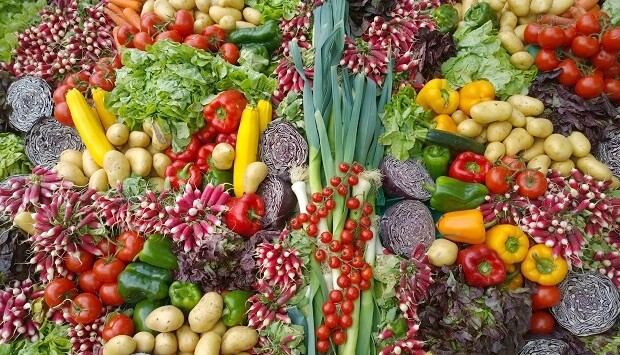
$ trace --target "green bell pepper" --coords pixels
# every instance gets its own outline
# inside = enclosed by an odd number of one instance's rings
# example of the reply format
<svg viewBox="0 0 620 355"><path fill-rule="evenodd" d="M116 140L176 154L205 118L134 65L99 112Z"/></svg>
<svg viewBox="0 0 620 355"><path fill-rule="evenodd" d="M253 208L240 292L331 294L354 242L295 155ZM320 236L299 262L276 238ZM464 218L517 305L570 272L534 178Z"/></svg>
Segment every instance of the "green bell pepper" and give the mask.
<svg viewBox="0 0 620 355"><path fill-rule="evenodd" d="M203 179L203 183L205 186L210 183L215 186L222 184L227 184L232 185L233 180L233 176L232 172L224 170L220 170L212 167L211 166L205 175L204 175Z"/></svg>
<svg viewBox="0 0 620 355"><path fill-rule="evenodd" d="M168 289L173 280L171 272L165 269L145 263L130 263L118 277L118 294L128 303L135 303L144 299L156 300L168 298Z"/></svg>
<svg viewBox="0 0 620 355"><path fill-rule="evenodd" d="M272 53L281 45L282 37L277 22L273 20L270 20L265 23L256 27L239 29L231 31L227 38L230 42L240 46L252 43L264 45L268 52L268 53Z"/></svg>
<svg viewBox="0 0 620 355"><path fill-rule="evenodd" d="M433 19L436 24L439 31L443 33L452 33L457 29L459 20L458 11L450 4L445 4L440 6L433 10L432 15Z"/></svg>
<svg viewBox="0 0 620 355"><path fill-rule="evenodd" d="M487 2L481 2L474 5L466 12L464 17L464 21L475 25L475 27L479 27L486 23L486 22L491 21L494 29L499 27L499 21L496 13Z"/></svg>
<svg viewBox="0 0 620 355"><path fill-rule="evenodd" d="M169 294L171 305L175 306L181 310L187 315L199 302L203 295L202 289L198 285L188 282L174 281L169 289Z"/></svg>
<svg viewBox="0 0 620 355"><path fill-rule="evenodd" d="M224 307L222 319L224 324L229 327L240 325L244 323L247 319L247 313L248 309L247 300L253 295L251 292L240 290L237 290L226 293L223 297Z"/></svg>
<svg viewBox="0 0 620 355"><path fill-rule="evenodd" d="M178 270L178 260L176 256L172 251L173 243L172 239L158 234L153 234L145 241L142 249L139 254L139 258L141 261L149 264L155 266L169 270Z"/></svg>
<svg viewBox="0 0 620 355"><path fill-rule="evenodd" d="M432 196L430 200L430 205L435 209L442 212L447 212L474 209L484 203L485 199L489 192L485 185L477 183L469 183L445 176L441 176L436 180L435 187L425 184L424 188L431 192Z"/></svg>
<svg viewBox="0 0 620 355"><path fill-rule="evenodd" d="M423 151L423 160L426 168L433 179L435 181L438 177L447 175L448 171L449 165L451 158L450 150L446 147L438 145L430 145L425 147Z"/></svg>
<svg viewBox="0 0 620 355"><path fill-rule="evenodd" d="M134 308L133 315L133 320L135 331L136 333L143 331L149 332L155 335L159 333L146 326L145 321L149 314L154 310L166 304L165 300L152 300L146 299L137 303Z"/></svg>

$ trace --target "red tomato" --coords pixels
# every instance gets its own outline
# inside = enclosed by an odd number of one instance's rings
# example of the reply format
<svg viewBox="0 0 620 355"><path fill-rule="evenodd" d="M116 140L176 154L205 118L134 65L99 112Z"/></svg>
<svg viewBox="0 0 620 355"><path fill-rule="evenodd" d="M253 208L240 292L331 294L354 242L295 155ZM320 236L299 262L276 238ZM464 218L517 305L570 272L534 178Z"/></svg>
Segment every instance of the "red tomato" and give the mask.
<svg viewBox="0 0 620 355"><path fill-rule="evenodd" d="M620 27L614 27L604 33L601 38L601 43L604 49L611 52L616 52L620 50Z"/></svg>
<svg viewBox="0 0 620 355"><path fill-rule="evenodd" d="M600 49L593 57L589 58L590 61L593 66L602 70L606 70L616 64L618 59L618 55L617 51L611 52L604 50L606 49Z"/></svg>
<svg viewBox="0 0 620 355"><path fill-rule="evenodd" d="M330 347L330 342L327 340L318 340L316 343L316 350L321 353L326 353L329 351Z"/></svg>
<svg viewBox="0 0 620 355"><path fill-rule="evenodd" d="M341 306L341 312L345 314L350 314L354 311L355 305L354 307L354 303L352 300L346 299L347 300L343 300Z"/></svg>
<svg viewBox="0 0 620 355"><path fill-rule="evenodd" d="M539 171L529 170L518 173L516 180L516 183L518 187L518 192L521 196L532 199L537 198L546 192L547 186L546 172L544 173Z"/></svg>
<svg viewBox="0 0 620 355"><path fill-rule="evenodd" d="M532 309L537 310L552 307L559 303L562 297L560 289L556 286L551 286L537 285L537 292L532 295Z"/></svg>
<svg viewBox="0 0 620 355"><path fill-rule="evenodd" d="M518 158L509 156L503 156L501 160L502 163L509 169L514 170L512 171L517 171L525 169L525 165L524 161Z"/></svg>
<svg viewBox="0 0 620 355"><path fill-rule="evenodd" d="M108 72L112 72L115 70L113 69L118 69L122 67L121 58L120 60L120 55L117 55L113 57L106 57L100 58L97 62L95 66L95 71L100 71L105 73Z"/></svg>
<svg viewBox="0 0 620 355"><path fill-rule="evenodd" d="M501 166L496 166L489 170L485 177L485 183L490 192L498 194L503 194L509 191L510 187L510 183L512 172L508 168Z"/></svg>
<svg viewBox="0 0 620 355"><path fill-rule="evenodd" d="M54 112L53 113L56 120L60 123L66 126L74 126L74 124L70 111L66 102L61 102L57 104L56 104L54 108Z"/></svg>
<svg viewBox="0 0 620 355"><path fill-rule="evenodd" d="M87 252L82 249L78 249L75 253L67 253L65 257L65 263L68 269L73 272L77 273L81 273L91 268L93 264L94 260L94 256L90 253Z"/></svg>
<svg viewBox="0 0 620 355"><path fill-rule="evenodd" d="M93 322L98 319L102 311L102 304L100 299L95 294L89 293L82 293L75 297L69 309L69 313L71 317L76 323L83 324L88 324Z"/></svg>
<svg viewBox="0 0 620 355"><path fill-rule="evenodd" d="M559 75L558 80L560 83L566 86L574 86L581 77L581 74L576 64L573 60L569 59L565 59L560 63L558 67L563 69L562 73Z"/></svg>
<svg viewBox="0 0 620 355"><path fill-rule="evenodd" d="M346 334L341 330L337 330L333 332L332 337L334 344L339 345L343 345L346 341Z"/></svg>
<svg viewBox="0 0 620 355"><path fill-rule="evenodd" d="M194 24L194 19L192 13L186 10L181 9L176 11L174 22L169 28L176 31L184 38L192 34L193 34Z"/></svg>
<svg viewBox="0 0 620 355"><path fill-rule="evenodd" d="M555 321L553 317L546 311L537 311L532 314L530 329L530 333L537 334L545 334L549 333L553 330L555 325Z"/></svg>
<svg viewBox="0 0 620 355"><path fill-rule="evenodd" d="M598 52L599 48L599 42L594 38L582 35L576 37L573 41L571 45L571 50L574 55L581 57L590 57L594 55Z"/></svg>
<svg viewBox="0 0 620 355"><path fill-rule="evenodd" d="M129 262L133 261L140 251L141 251L144 244L144 238L134 231L127 231L117 236L117 241L119 244L119 248L116 257L123 261Z"/></svg>
<svg viewBox="0 0 620 355"><path fill-rule="evenodd" d="M100 250L103 254L103 256L107 256L114 255L116 252L117 246L107 238L103 238L96 246L96 248Z"/></svg>
<svg viewBox="0 0 620 355"><path fill-rule="evenodd" d="M565 41L563 47L570 48L573 40L577 37L577 32L575 27L573 26L569 26L564 29L565 39Z"/></svg>
<svg viewBox="0 0 620 355"><path fill-rule="evenodd" d="M79 275L78 280L78 284L81 291L87 293L97 293L101 287L103 283L97 279L92 269L84 272Z"/></svg>
<svg viewBox="0 0 620 355"><path fill-rule="evenodd" d="M595 14L591 13L587 13L576 20L576 26L577 32L585 35L596 34L600 32L602 28L601 24L599 20Z"/></svg>
<svg viewBox="0 0 620 355"><path fill-rule="evenodd" d="M329 314L324 317L324 324L331 329L332 329L336 328L339 324L339 317L335 314Z"/></svg>
<svg viewBox="0 0 620 355"><path fill-rule="evenodd" d="M120 44L129 48L133 48L133 38L139 31L139 30L132 26L128 25L120 26L120 27L118 31L117 37L119 44Z"/></svg>
<svg viewBox="0 0 620 355"><path fill-rule="evenodd" d="M331 329L325 325L322 325L318 327L316 331L316 335L317 339L322 340L328 340L331 334Z"/></svg>
<svg viewBox="0 0 620 355"><path fill-rule="evenodd" d="M65 102L66 98L65 99L66 94L72 87L68 85L61 85L56 88L56 89L53 94L53 99L56 105L62 102Z"/></svg>
<svg viewBox="0 0 620 355"><path fill-rule="evenodd" d="M141 26L141 30L147 33L152 36L156 34L162 26L163 21L157 14L150 12L143 14L140 24Z"/></svg>
<svg viewBox="0 0 620 355"><path fill-rule="evenodd" d="M125 304L125 302L118 292L118 285L116 281L111 283L104 283L100 288L98 293L104 305L115 306L119 306Z"/></svg>
<svg viewBox="0 0 620 355"><path fill-rule="evenodd" d="M185 38L184 43L195 48L204 50L208 50L209 46L209 42L206 37L203 36L198 34L191 34Z"/></svg>
<svg viewBox="0 0 620 355"><path fill-rule="evenodd" d="M80 92L84 92L88 87L89 83L89 75L85 72L82 71L77 73L70 75L67 81L66 85L70 86L71 88L75 88L79 90Z"/></svg>
<svg viewBox="0 0 620 355"><path fill-rule="evenodd" d="M124 270L126 265L123 261L116 259L106 260L108 259L98 259L93 266L93 270L98 280L104 283L116 282L118 275Z"/></svg>
<svg viewBox="0 0 620 355"><path fill-rule="evenodd" d="M114 337L118 335L126 335L130 337L134 335L134 327L133 320L128 316L122 313L112 316L104 327L102 332L102 336L105 341L108 341Z"/></svg>
<svg viewBox="0 0 620 355"><path fill-rule="evenodd" d="M154 41L150 34L146 32L138 32L133 39L133 43L135 47L136 48L140 50L145 50L147 45L151 45L155 42Z"/></svg>
<svg viewBox="0 0 620 355"><path fill-rule="evenodd" d="M544 71L549 71L554 69L558 66L560 62L558 58L557 58L553 49L541 49L537 54L535 60L535 64L539 70Z"/></svg>
<svg viewBox="0 0 620 355"><path fill-rule="evenodd" d="M68 299L73 299L78 293L76 286L74 282L65 278L58 278L53 280L45 287L44 294L44 299L46 303L49 307L55 307L59 305Z"/></svg>
<svg viewBox="0 0 620 355"><path fill-rule="evenodd" d="M235 44L231 43L225 43L220 46L219 52L222 58L229 63L235 65L237 64L239 57L239 50L237 46Z"/></svg>
<svg viewBox="0 0 620 355"><path fill-rule="evenodd" d="M226 31L219 27L215 26L207 26L201 33L201 35L207 38L209 44L207 48L211 51L218 51L220 47L225 41L227 37Z"/></svg>
<svg viewBox="0 0 620 355"><path fill-rule="evenodd" d="M605 79L604 82L604 88L603 92L613 101L618 102L616 101L620 101L620 81L615 79Z"/></svg>
<svg viewBox="0 0 620 355"><path fill-rule="evenodd" d="M109 92L113 90L115 86L115 79L114 75L110 72L104 73L106 72L96 71L90 76L89 80L90 86L97 87Z"/></svg>
<svg viewBox="0 0 620 355"><path fill-rule="evenodd" d="M566 41L565 33L561 28L554 26L550 26L552 27L547 27L541 30L538 36L538 41L541 48L550 49L554 49L563 46Z"/></svg>
<svg viewBox="0 0 620 355"><path fill-rule="evenodd" d="M586 99L590 99L594 98L598 96L603 92L604 86L604 82L603 78L596 74L592 75L585 76L579 79L575 87L575 92L581 97Z"/></svg>
<svg viewBox="0 0 620 355"><path fill-rule="evenodd" d="M528 43L533 44L537 46L539 45L538 38L539 33L542 28L540 24L535 23L531 23L526 26L524 33L524 38Z"/></svg>
<svg viewBox="0 0 620 355"><path fill-rule="evenodd" d="M155 38L155 41L158 41L168 39L175 42L182 42L182 37L177 31L173 30L169 30L158 34Z"/></svg>
<svg viewBox="0 0 620 355"><path fill-rule="evenodd" d="M611 78L613 79L620 78L620 64L616 64L614 65L606 70L605 69L604 76L606 78Z"/></svg>

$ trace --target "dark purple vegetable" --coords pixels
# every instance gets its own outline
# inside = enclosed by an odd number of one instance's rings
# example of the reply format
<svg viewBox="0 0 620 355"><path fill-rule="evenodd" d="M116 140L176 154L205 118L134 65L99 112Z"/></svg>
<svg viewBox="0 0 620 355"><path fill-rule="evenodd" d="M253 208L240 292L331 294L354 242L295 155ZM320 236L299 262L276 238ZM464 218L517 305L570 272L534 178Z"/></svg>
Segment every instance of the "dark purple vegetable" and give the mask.
<svg viewBox="0 0 620 355"><path fill-rule="evenodd" d="M8 72L0 69L0 133L8 132L8 119L11 112L11 107L7 101L7 92L10 85L12 81L12 78Z"/></svg>
<svg viewBox="0 0 620 355"><path fill-rule="evenodd" d="M40 165L51 169L58 163L61 152L67 149L74 149L82 152L85 148L81 139L75 128L62 125L52 117L46 117L37 122L32 128L26 136L25 153L34 165Z"/></svg>
<svg viewBox="0 0 620 355"><path fill-rule="evenodd" d="M10 281L18 280L22 281L29 277L30 270L30 263L28 262L30 249L30 244L25 242L27 238L25 235L14 228L0 228L0 285Z"/></svg>
<svg viewBox="0 0 620 355"><path fill-rule="evenodd" d="M303 136L297 131L293 125L283 120L278 120L270 123L266 130L262 133L259 143L259 155L260 161L264 162L268 167L270 173L277 175L289 181L289 172L292 167L299 166L305 164L308 158L308 145Z"/></svg>
<svg viewBox="0 0 620 355"><path fill-rule="evenodd" d="M620 129L612 131L607 131L605 135L607 140L601 141L594 152L594 155L602 162L607 165L611 169L614 176L620 176Z"/></svg>
<svg viewBox="0 0 620 355"><path fill-rule="evenodd" d="M261 220L263 228L273 230L281 230L285 225L286 221L293 211L297 200L291 188L290 183L274 175L270 174L263 181L259 186L257 193L265 202L265 215Z"/></svg>
<svg viewBox="0 0 620 355"><path fill-rule="evenodd" d="M432 195L422 185L427 184L434 187L434 182L427 170L421 163L414 159L409 159L405 161L401 161L391 155L387 155L383 160L380 166L380 170L384 177L383 191L390 197L401 197L407 199L411 199L423 201L428 201Z"/></svg>
<svg viewBox="0 0 620 355"><path fill-rule="evenodd" d="M380 236L384 247L390 251L404 258L409 258L414 248L419 244L423 244L427 247L435 238L435 230L432 216L428 208L421 202L414 200L405 200L397 203L387 209L383 215L380 222Z"/></svg>
<svg viewBox="0 0 620 355"><path fill-rule="evenodd" d="M534 339L528 340L522 349L518 353L518 355L547 355L551 354L558 355L569 355L569 345L561 340L549 338L543 339Z"/></svg>
<svg viewBox="0 0 620 355"><path fill-rule="evenodd" d="M12 108L12 111L9 117L9 122L12 127L23 133L28 132L40 118L52 116L54 105L51 90L49 86L45 80L39 78L27 76L14 81L10 86L7 93L7 101Z"/></svg>
<svg viewBox="0 0 620 355"><path fill-rule="evenodd" d="M562 299L557 305L551 308L551 312L559 324L577 336L584 336L602 333L613 327L620 313L620 296L616 287L609 278L597 272L589 271L581 273L571 273L559 284L562 294Z"/></svg>
<svg viewBox="0 0 620 355"><path fill-rule="evenodd" d="M449 33L444 34L438 31L429 29L424 27L421 27L415 37L415 45L413 49L413 58L419 62L414 81L415 84L422 85L434 78L440 76L442 63L446 61L456 53L456 42Z"/></svg>

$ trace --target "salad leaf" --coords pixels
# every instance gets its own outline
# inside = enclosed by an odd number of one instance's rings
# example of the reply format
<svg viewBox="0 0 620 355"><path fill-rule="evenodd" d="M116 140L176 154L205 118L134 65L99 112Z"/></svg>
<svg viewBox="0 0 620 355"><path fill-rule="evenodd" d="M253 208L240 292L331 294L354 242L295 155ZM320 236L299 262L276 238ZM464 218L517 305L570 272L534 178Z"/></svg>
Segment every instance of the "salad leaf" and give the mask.
<svg viewBox="0 0 620 355"><path fill-rule="evenodd" d="M0 180L1 180L11 175L20 174L25 174L31 171L32 166L24 151L24 145L25 143L23 138L12 133L0 133Z"/></svg>
<svg viewBox="0 0 620 355"><path fill-rule="evenodd" d="M240 51L240 56L238 60L239 64L243 67L253 71L262 72L269 66L270 60L269 56L266 49L263 45L257 44L247 44L242 47Z"/></svg>
<svg viewBox="0 0 620 355"><path fill-rule="evenodd" d="M257 10L261 13L261 18L263 21L274 20L279 20L282 18L289 20L295 16L297 6L299 2L298 0L272 0L268 1L260 0L246 0L244 4Z"/></svg>
<svg viewBox="0 0 620 355"><path fill-rule="evenodd" d="M68 326L61 326L45 320L39 330L39 338L36 342L32 342L22 339L15 342L0 345L0 355L60 355L67 354L71 351L72 344L67 334Z"/></svg>
<svg viewBox="0 0 620 355"><path fill-rule="evenodd" d="M260 349L261 353L276 355L298 355L305 354L306 350L303 344L304 336L304 330L302 326L294 324L288 324L278 321L274 321L264 329L260 331L260 335L269 339L270 341ZM288 351L283 350L281 346L288 348Z"/></svg>
<svg viewBox="0 0 620 355"><path fill-rule="evenodd" d="M613 26L620 26L620 2L613 0L606 0L602 5L601 10L605 11L610 17L611 18L611 22Z"/></svg>

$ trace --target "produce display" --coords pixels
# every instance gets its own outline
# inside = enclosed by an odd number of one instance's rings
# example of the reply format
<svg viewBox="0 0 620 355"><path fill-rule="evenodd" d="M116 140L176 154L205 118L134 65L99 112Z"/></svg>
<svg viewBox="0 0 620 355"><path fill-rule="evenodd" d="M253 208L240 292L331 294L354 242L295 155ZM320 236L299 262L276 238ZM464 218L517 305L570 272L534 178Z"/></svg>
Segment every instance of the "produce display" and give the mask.
<svg viewBox="0 0 620 355"><path fill-rule="evenodd" d="M0 354L153 355L322 354L355 355L428 354L620 354L620 4L614 0L317 0L10 0L0 4L0 313Z"/></svg>

